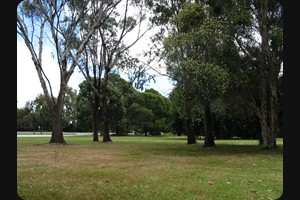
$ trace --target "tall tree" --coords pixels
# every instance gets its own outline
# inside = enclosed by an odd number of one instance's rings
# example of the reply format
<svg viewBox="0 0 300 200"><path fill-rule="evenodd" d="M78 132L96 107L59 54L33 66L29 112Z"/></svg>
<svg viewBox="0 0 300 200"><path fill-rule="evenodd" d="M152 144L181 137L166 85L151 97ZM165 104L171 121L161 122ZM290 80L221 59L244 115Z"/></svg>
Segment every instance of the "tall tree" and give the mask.
<svg viewBox="0 0 300 200"><path fill-rule="evenodd" d="M248 18L240 18L240 24L235 27L241 27L240 31L236 31L235 40L243 55L251 64L251 74L255 74L257 86L255 89L250 92L250 99L252 99L252 104L260 120L262 138L261 142L263 149L271 149L276 148L276 137L278 133L279 100L279 86L281 74L280 73L283 66L283 2L279 0L266 0L264 1L258 0L245 1L247 6L243 8L249 13ZM238 17L242 15L234 15Z"/></svg>
<svg viewBox="0 0 300 200"><path fill-rule="evenodd" d="M91 109L93 121L93 141L99 141L98 133L100 129L100 119L101 115L100 110L102 96L101 95L101 79L103 74L104 68L102 57L103 49L101 43L99 31L101 27L98 27L88 43L83 55L80 63L78 66L80 70L83 74L86 79L88 84L85 92L90 102ZM119 0L115 1L104 1L110 9L108 10L103 6L103 2L97 1L91 1L91 9L89 13L85 16L85 20L80 24L81 32L83 34L87 34L94 22L94 18L97 17L98 10L100 9L104 16L105 20L109 20L110 15L114 12L116 7L123 1Z"/></svg>
<svg viewBox="0 0 300 200"><path fill-rule="evenodd" d="M226 90L228 83L228 73L218 58L221 54L225 39L224 29L221 23L211 13L211 8L201 3L184 3L182 8L173 20L176 28L173 33L164 40L164 47L168 72L182 89L184 96L186 106L187 120L187 129L189 133L188 143L195 143L194 139L192 116L193 107L196 100L200 101L203 106L204 113L205 141L204 146L209 147L215 145L212 131L211 112L211 102L217 97L223 94Z"/></svg>
<svg viewBox="0 0 300 200"><path fill-rule="evenodd" d="M283 26L282 22L283 12L283 6L281 1L271 0L273 1L268 0L264 1L254 1L254 7L256 8L257 12L256 18L258 23L258 30L261 37L260 50L261 53L259 59L261 63L260 78L261 82L260 86L261 98L260 110L258 112L261 124L263 143L263 148L268 149L276 148L276 138L278 130L278 92L279 74L283 61L283 34L282 30Z"/></svg>
<svg viewBox="0 0 300 200"><path fill-rule="evenodd" d="M150 28L142 25L146 18L146 13L143 5L143 1L135 1L125 0L123 1L117 1L118 5L114 1L110 2L113 4L111 12L105 14L106 20L101 27L97 28L97 34L92 42L98 47L91 49L95 52L90 51L88 55L91 56L89 60L95 61L97 58L97 62L92 62L94 70L96 65L99 69L99 73L93 75L101 80L97 85L93 84L85 69L85 74L87 79L98 97L94 97L101 99L101 109L103 128L103 142L108 142L112 141L109 134L109 111L110 103L108 86L110 81L110 74L115 71L126 68L131 69L123 65L124 56L127 56L128 50L141 39ZM100 87L101 94L99 94L99 89ZM98 106L94 106L95 110Z"/></svg>
<svg viewBox="0 0 300 200"><path fill-rule="evenodd" d="M80 40L78 38L80 30L79 28L79 24L85 14L89 12L91 8L91 4L90 1L69 1L65 0L59 1L44 0L46 1L26 0L19 4L17 15L17 32L23 39L31 54L33 62L39 78L48 106L51 111L52 123L52 134L49 143L66 143L63 136L62 127L62 118L63 108L67 86L70 78L73 73L79 59L87 44L97 28L103 23L104 10L108 10L111 8L106 5L104 0L101 4L103 9L99 9L95 18L88 32L82 36ZM52 86L45 71L45 65L42 61L43 49L46 45L52 44L55 58L59 69L60 85L57 98L55 98L52 90ZM81 41L77 43L74 41Z"/></svg>

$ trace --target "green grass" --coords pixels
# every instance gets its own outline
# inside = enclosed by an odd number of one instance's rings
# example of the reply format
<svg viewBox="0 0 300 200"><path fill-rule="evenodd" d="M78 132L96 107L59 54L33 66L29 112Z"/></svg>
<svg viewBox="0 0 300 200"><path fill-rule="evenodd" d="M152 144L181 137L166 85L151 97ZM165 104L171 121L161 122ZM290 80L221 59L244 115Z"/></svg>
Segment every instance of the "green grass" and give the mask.
<svg viewBox="0 0 300 200"><path fill-rule="evenodd" d="M114 199L158 200L162 199L169 200L200 200L227 200L276 199L281 196L283 188L283 139L276 140L279 148L274 150L261 150L256 140L215 140L216 148L203 148L203 140L197 140L198 144L186 145L186 138L167 136L163 137L123 136L112 136L113 143L93 142L91 136L64 137L68 145L48 145L49 138L17 138L17 189L19 196L26 200L55 199L74 200L107 200Z"/></svg>

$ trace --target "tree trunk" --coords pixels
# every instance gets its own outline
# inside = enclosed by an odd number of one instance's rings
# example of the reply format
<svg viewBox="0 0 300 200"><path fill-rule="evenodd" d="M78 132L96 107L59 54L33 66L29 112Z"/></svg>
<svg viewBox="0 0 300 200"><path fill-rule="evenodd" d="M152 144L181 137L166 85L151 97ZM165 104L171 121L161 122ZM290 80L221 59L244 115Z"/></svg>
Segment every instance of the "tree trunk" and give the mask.
<svg viewBox="0 0 300 200"><path fill-rule="evenodd" d="M261 97L260 120L261 128L262 144L262 148L265 149L272 149L276 148L276 136L274 130L275 125L271 125L273 124L276 117L273 116L275 111L271 112L273 111L271 110L275 108L271 108L272 104L270 100L271 94L271 93L269 89L268 82L266 78L262 78L261 83ZM276 128L277 130L277 125Z"/></svg>
<svg viewBox="0 0 300 200"><path fill-rule="evenodd" d="M262 52L261 63L261 109L260 116L262 136L262 141L263 149L272 149L276 148L276 136L278 125L278 111L277 107L278 101L278 97L277 93L278 87L278 75L280 67L276 65L276 60L270 49L269 44L268 19L267 21L268 9L268 1L261 1L258 14L259 14L258 18L260 23L261 47Z"/></svg>
<svg viewBox="0 0 300 200"><path fill-rule="evenodd" d="M121 133L119 125L118 124L115 128L116 135L120 135Z"/></svg>
<svg viewBox="0 0 300 200"><path fill-rule="evenodd" d="M148 131L148 126L146 124L143 128L144 136L148 136L148 133L147 135Z"/></svg>
<svg viewBox="0 0 300 200"><path fill-rule="evenodd" d="M99 127L99 117L98 110L94 110L93 113L93 141L99 141L98 133L99 129L100 125Z"/></svg>
<svg viewBox="0 0 300 200"><path fill-rule="evenodd" d="M193 127L192 114L192 105L190 101L186 100L186 113L187 117L186 121L187 129L187 144L193 144L197 143L196 140Z"/></svg>
<svg viewBox="0 0 300 200"><path fill-rule="evenodd" d="M272 143L271 148L276 148L276 137L278 130L278 96L277 75L273 73L272 72L272 68L274 71L274 67L272 67L270 75L270 92L269 96L270 106L270 122L271 120L270 129L270 139Z"/></svg>
<svg viewBox="0 0 300 200"><path fill-rule="evenodd" d="M112 140L110 139L109 130L109 108L108 91L108 84L109 72L109 68L106 68L105 70L105 74L103 84L103 119L103 142L111 142Z"/></svg>
<svg viewBox="0 0 300 200"><path fill-rule="evenodd" d="M100 127L99 110L99 97L95 94L94 98L95 102L93 107L92 105L93 111L92 111L93 113L93 141L99 141L98 132Z"/></svg>
<svg viewBox="0 0 300 200"><path fill-rule="evenodd" d="M62 115L63 105L63 101L58 101L56 105L52 108L52 133L51 138L49 143L57 143L66 144L66 143L63 136L62 125Z"/></svg>
<svg viewBox="0 0 300 200"><path fill-rule="evenodd" d="M204 146L206 147L210 147L215 146L214 137L212 131L212 126L211 113L210 102L206 102L204 105L204 125L205 137Z"/></svg>

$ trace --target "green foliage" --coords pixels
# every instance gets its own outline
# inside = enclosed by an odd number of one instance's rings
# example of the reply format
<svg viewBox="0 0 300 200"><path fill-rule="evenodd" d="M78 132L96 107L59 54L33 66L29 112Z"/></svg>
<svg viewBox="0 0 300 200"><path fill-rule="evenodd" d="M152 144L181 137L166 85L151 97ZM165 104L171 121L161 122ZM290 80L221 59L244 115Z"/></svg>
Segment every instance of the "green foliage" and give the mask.
<svg viewBox="0 0 300 200"><path fill-rule="evenodd" d="M76 122L76 116L77 112L76 107L76 100L77 92L76 90L71 88L72 87L67 87L67 91L65 97L64 107L63 114L63 127L66 127L62 130L67 131L73 131L75 130Z"/></svg>
<svg viewBox="0 0 300 200"><path fill-rule="evenodd" d="M136 103L134 103L127 109L126 116L127 118L130 124L130 125L133 129L135 131L143 133L145 127L149 126L152 121L154 117L154 115L152 111Z"/></svg>
<svg viewBox="0 0 300 200"><path fill-rule="evenodd" d="M171 9L173 8L168 7L168 5L167 5L162 2L155 2L154 7L154 11L153 9L154 14L152 18L151 17L151 22L157 25L160 25L168 23L170 19L174 12L175 11ZM149 5L152 7L153 7L153 3L152 1Z"/></svg>
<svg viewBox="0 0 300 200"><path fill-rule="evenodd" d="M109 116L110 126L112 130L116 129L116 127L120 127L123 125L124 127L124 123L122 123L122 120L125 116L126 112L125 105L126 95L122 95L124 94L126 90L126 85L128 88L128 84L126 81L116 74L112 74L110 83L108 87L109 93L108 92L109 104L109 111L110 115Z"/></svg>
<svg viewBox="0 0 300 200"><path fill-rule="evenodd" d="M182 8L179 13L172 18L171 22L177 26L179 30L180 33L189 32L196 30L200 27L201 27L203 23L207 18L207 12L209 12L207 8L201 3L197 4L191 3L187 3L187 2L182 5Z"/></svg>
<svg viewBox="0 0 300 200"><path fill-rule="evenodd" d="M30 131L35 130L36 126L37 127L33 113L31 113L31 111L25 107L26 108L18 108L17 111L17 130L22 131Z"/></svg>
<svg viewBox="0 0 300 200"><path fill-rule="evenodd" d="M76 112L76 130L79 131L92 131L92 125L93 121L92 119L91 108L89 99L80 92L81 91L80 89L79 93L76 98Z"/></svg>
<svg viewBox="0 0 300 200"><path fill-rule="evenodd" d="M212 10L202 4L187 3L183 5L181 10L177 16L173 18L172 22L178 27L178 32L171 33L171 35L164 40L164 54L166 57L168 72L183 90L186 97L191 99L196 98L200 99L202 101L210 101L217 96L224 94L228 86L228 71L224 67L219 57L223 51L226 38L221 23L215 18L209 15Z"/></svg>
<svg viewBox="0 0 300 200"><path fill-rule="evenodd" d="M52 120L51 113L50 111L44 95L40 94L41 95L38 95L34 101L35 108L34 109L35 114L37 117L37 122L38 126L39 126L44 130L51 130L52 124Z"/></svg>
<svg viewBox="0 0 300 200"><path fill-rule="evenodd" d="M183 86L184 94L189 98L195 98L199 99L203 101L209 101L216 97L216 96L220 96L225 93L228 86L228 75L227 70L215 65L207 63L207 64L200 63L192 60L182 62L183 68L181 72L183 79L183 84L179 83L179 86Z"/></svg>

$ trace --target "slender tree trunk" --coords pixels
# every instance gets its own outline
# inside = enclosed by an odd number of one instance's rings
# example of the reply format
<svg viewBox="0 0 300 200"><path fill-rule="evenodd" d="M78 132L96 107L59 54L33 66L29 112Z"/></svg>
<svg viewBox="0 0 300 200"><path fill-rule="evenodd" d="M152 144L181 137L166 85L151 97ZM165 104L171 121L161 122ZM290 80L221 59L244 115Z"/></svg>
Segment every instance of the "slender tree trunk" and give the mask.
<svg viewBox="0 0 300 200"><path fill-rule="evenodd" d="M92 105L93 111L93 141L99 141L98 132L100 127L99 110L99 98L96 94L94 97L95 103L93 107Z"/></svg>
<svg viewBox="0 0 300 200"><path fill-rule="evenodd" d="M148 134L148 128L146 124L143 128L144 136L148 136L147 132Z"/></svg>
<svg viewBox="0 0 300 200"><path fill-rule="evenodd" d="M193 127L192 114L192 105L190 101L186 100L186 113L187 117L186 121L187 129L187 144L193 144L197 143L196 140Z"/></svg>
<svg viewBox="0 0 300 200"><path fill-rule="evenodd" d="M206 147L210 147L215 146L214 137L212 131L212 126L211 113L210 102L206 102L204 105L204 123L205 137L204 146Z"/></svg>
<svg viewBox="0 0 300 200"><path fill-rule="evenodd" d="M63 136L62 125L62 115L63 105L63 101L58 101L56 105L52 108L52 133L51 138L49 143L57 143L66 144L66 143Z"/></svg>
<svg viewBox="0 0 300 200"><path fill-rule="evenodd" d="M119 125L118 125L115 127L116 135L120 135L121 134Z"/></svg>
<svg viewBox="0 0 300 200"><path fill-rule="evenodd" d="M109 130L109 111L108 88L109 69L109 68L109 67L105 69L105 72L103 84L103 119L103 142L111 142L112 140L110 139Z"/></svg>
<svg viewBox="0 0 300 200"><path fill-rule="evenodd" d="M276 148L276 136L275 132L277 131L277 112L275 111L271 101L272 96L268 82L266 78L262 78L261 85L261 97L260 120L261 128L262 144L262 148L265 149L272 149ZM276 120L276 124L272 124L275 122Z"/></svg>
<svg viewBox="0 0 300 200"><path fill-rule="evenodd" d="M270 130L270 135L272 143L271 149L272 148L276 148L276 137L278 130L278 85L277 74L275 74L271 72L277 68L273 67L272 67L270 75L270 92L269 96L270 104L270 118L271 123Z"/></svg>

